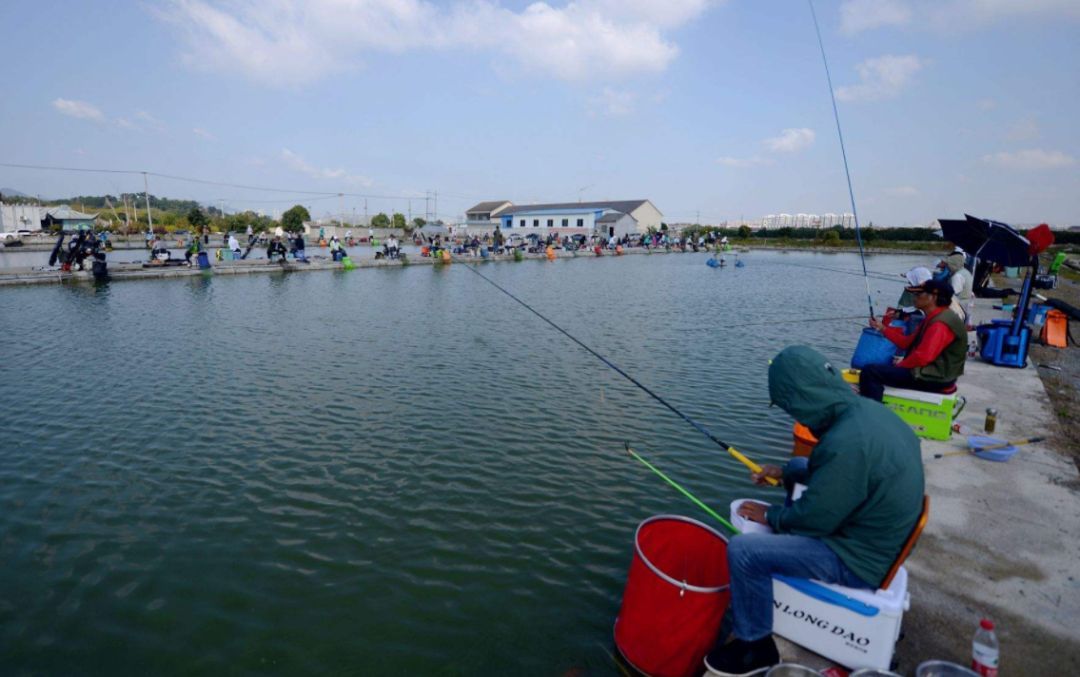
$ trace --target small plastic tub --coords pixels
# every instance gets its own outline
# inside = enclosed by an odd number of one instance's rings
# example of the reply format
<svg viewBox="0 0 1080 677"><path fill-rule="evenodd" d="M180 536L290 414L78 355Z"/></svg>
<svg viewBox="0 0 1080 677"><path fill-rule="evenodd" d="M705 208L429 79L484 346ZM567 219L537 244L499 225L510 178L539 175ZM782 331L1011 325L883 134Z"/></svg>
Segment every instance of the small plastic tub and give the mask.
<svg viewBox="0 0 1080 677"><path fill-rule="evenodd" d="M793 438L794 442L792 456L809 457L819 440L813 434L808 427L796 422L793 428Z"/></svg>
<svg viewBox="0 0 1080 677"><path fill-rule="evenodd" d="M967 668L957 664L946 661L934 660L921 663L916 670L916 677L980 677L977 673Z"/></svg>
<svg viewBox="0 0 1080 677"><path fill-rule="evenodd" d="M743 534L752 534L756 533L765 534L774 533L770 526L751 521L739 515L737 511L742 504L747 501L753 499L735 499L730 505L730 519L732 524ZM753 501L767 505L764 501Z"/></svg>
<svg viewBox="0 0 1080 677"><path fill-rule="evenodd" d="M978 447L998 445L1002 443L1000 439L981 436L973 435L968 437L968 441L969 447L978 458L985 460L999 462L1007 462L1019 449L1015 446L1010 446L982 451L978 451Z"/></svg>
<svg viewBox="0 0 1080 677"><path fill-rule="evenodd" d="M782 663L772 667L765 673L765 677L821 677L821 672L798 664Z"/></svg>

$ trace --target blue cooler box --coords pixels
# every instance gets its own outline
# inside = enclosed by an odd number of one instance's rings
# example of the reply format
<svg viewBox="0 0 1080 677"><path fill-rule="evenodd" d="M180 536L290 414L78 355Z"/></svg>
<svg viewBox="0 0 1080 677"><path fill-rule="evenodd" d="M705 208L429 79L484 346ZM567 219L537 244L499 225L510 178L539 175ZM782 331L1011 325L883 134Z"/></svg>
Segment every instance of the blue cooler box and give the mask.
<svg viewBox="0 0 1080 677"><path fill-rule="evenodd" d="M1027 325L1023 325L1018 335L1010 337L1013 321L1000 319L978 326L976 330L981 358L994 365L1021 368L1026 367L1028 351L1031 333Z"/></svg>

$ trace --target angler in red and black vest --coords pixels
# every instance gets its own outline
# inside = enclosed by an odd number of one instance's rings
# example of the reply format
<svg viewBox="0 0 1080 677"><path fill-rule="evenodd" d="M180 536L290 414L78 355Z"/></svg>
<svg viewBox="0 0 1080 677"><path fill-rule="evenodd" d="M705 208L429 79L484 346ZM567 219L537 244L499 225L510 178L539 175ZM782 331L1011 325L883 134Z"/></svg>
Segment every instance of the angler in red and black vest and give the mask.
<svg viewBox="0 0 1080 677"><path fill-rule="evenodd" d="M860 394L881 402L885 386L933 392L941 392L949 389L963 372L968 349L966 328L962 319L949 308L954 293L949 283L930 280L920 285L906 288L914 297L915 306L927 315L914 334L906 336L901 328L886 327L874 318L869 323L893 343L906 351L906 356L894 365L871 365L862 370L860 376Z"/></svg>

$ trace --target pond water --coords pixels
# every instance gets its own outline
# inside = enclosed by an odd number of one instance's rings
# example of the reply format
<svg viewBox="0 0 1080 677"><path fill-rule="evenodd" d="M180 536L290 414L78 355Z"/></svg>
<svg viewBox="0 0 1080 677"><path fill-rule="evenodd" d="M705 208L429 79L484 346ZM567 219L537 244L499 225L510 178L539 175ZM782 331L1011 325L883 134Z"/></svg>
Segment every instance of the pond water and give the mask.
<svg viewBox="0 0 1080 677"><path fill-rule="evenodd" d="M624 440L724 515L732 498L763 493L748 485L746 471L712 442L461 265L342 271L0 289L0 413L0 661L6 673L144 673L563 674L615 674L611 635L639 521L670 512L710 519L622 451ZM790 451L792 421L767 401L767 360L788 343L807 343L839 362L848 361L864 320L807 322L814 318L865 315L865 292L856 256L752 252L745 268L710 269L704 253L488 264L480 269L729 442L759 461L781 461ZM878 256L870 267L897 275L925 258ZM873 280L880 307L900 293L898 278Z"/></svg>

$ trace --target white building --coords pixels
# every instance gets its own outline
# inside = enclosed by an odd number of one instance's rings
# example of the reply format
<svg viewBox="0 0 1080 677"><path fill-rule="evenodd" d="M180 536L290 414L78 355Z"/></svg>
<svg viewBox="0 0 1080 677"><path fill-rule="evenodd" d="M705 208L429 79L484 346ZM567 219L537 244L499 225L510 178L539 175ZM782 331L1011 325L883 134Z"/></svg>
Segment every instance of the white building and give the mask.
<svg viewBox="0 0 1080 677"><path fill-rule="evenodd" d="M0 232L14 232L20 230L38 231L42 230L42 221L45 217L44 208L35 205L9 204L0 203Z"/></svg>
<svg viewBox="0 0 1080 677"><path fill-rule="evenodd" d="M604 237L612 237L621 238L628 235L639 234L638 225L636 219L630 215L614 211L610 211L600 216L596 221L595 233Z"/></svg>
<svg viewBox="0 0 1080 677"><path fill-rule="evenodd" d="M572 203L553 203L522 205L498 206L497 214L501 227L509 234L527 234L534 229L552 229L553 234L567 234L571 232L595 232L597 221L606 214L617 213L631 217L634 222L634 232L643 233L651 229L660 230L663 215L648 199L636 200L604 201ZM484 213L479 207L498 203L482 203L466 212L471 215ZM629 222L625 222L619 227L626 228ZM610 223L603 228L613 227Z"/></svg>
<svg viewBox="0 0 1080 677"><path fill-rule="evenodd" d="M497 200L495 201L488 201L479 203L466 211L466 226L493 227L500 224L499 215L514 205L510 201L504 200Z"/></svg>

